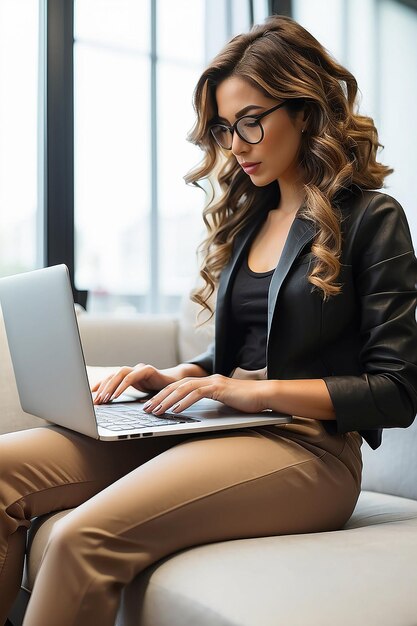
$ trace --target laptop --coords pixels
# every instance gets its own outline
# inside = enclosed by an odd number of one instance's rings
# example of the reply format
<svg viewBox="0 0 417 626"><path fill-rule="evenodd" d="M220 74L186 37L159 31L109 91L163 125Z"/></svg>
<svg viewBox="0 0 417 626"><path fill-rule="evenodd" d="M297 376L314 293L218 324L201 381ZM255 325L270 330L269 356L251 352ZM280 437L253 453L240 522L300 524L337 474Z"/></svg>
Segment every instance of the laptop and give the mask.
<svg viewBox="0 0 417 626"><path fill-rule="evenodd" d="M23 411L96 439L111 441L242 428L288 423L293 417L268 410L254 414L242 413L212 399L202 399L178 415L168 411L159 417L143 411L143 403L135 399L129 402L114 401L104 405L94 405L87 374L75 311L68 269L65 264L50 267L0 279L0 302L20 401Z"/></svg>

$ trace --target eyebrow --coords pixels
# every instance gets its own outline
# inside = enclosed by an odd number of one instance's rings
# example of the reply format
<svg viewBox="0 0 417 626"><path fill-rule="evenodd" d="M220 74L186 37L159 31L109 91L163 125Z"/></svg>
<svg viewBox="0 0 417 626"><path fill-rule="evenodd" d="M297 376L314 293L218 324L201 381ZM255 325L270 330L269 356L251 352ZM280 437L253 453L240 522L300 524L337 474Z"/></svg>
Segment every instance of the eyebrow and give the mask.
<svg viewBox="0 0 417 626"><path fill-rule="evenodd" d="M260 109L264 109L266 108L259 105L248 105L241 110L239 111L235 114L235 118L237 119L243 116L249 111L255 109L259 110ZM218 119L227 122L229 121L225 118L218 115L217 116Z"/></svg>

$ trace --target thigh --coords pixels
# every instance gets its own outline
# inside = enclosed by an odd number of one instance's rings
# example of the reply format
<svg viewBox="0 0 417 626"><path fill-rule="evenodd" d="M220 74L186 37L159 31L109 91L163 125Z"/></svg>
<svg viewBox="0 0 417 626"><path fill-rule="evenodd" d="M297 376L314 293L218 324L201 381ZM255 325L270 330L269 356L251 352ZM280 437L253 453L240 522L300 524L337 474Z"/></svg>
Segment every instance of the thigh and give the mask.
<svg viewBox="0 0 417 626"><path fill-rule="evenodd" d="M50 426L12 433L0 436L0 510L7 513L8 524L16 525L24 519L29 523L29 518L54 511L76 506L128 472L178 442L178 437L162 437L144 440L115 442L102 442L56 426Z"/></svg>
<svg viewBox="0 0 417 626"><path fill-rule="evenodd" d="M57 532L67 540L82 535L83 528L94 529L94 545L106 545L106 552L110 551L131 564L132 575L159 559L185 547L229 539L332 530L340 528L350 516L358 495L351 473L341 461L322 449L318 455L298 443L275 434L248 429L193 437L179 443L145 463L102 491L58 523Z"/></svg>

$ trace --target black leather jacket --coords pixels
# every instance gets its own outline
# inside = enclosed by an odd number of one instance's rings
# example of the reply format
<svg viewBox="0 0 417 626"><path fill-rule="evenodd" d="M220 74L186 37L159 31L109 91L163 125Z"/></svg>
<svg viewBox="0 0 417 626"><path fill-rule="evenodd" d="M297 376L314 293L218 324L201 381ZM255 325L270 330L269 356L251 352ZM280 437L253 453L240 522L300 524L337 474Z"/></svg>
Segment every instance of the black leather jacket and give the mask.
<svg viewBox="0 0 417 626"><path fill-rule="evenodd" d="M324 302L320 292L313 290L307 279L312 258L311 245L314 234L314 224L298 217L293 222L280 260L271 281L268 300L267 379L324 379L334 406L336 419L322 423L329 432L340 433L357 430L374 450L382 443L382 428L410 426L417 412L417 328L415 314L417 299L417 264L405 215L400 204L386 193L356 189L343 194L337 203L342 213L342 269L338 280L342 285L342 293ZM215 341L206 352L189 361L203 367L209 374L216 373L227 375L238 365L234 360L240 339L231 321L230 296L235 271L265 216L263 212L237 236L230 261L222 271L218 288L215 323Z"/></svg>

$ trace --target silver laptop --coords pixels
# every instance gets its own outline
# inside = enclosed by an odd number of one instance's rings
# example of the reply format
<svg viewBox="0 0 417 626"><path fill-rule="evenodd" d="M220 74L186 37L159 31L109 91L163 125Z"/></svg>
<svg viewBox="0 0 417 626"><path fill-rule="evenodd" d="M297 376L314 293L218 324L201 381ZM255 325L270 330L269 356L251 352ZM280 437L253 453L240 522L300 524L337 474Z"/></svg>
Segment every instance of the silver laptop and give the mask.
<svg viewBox="0 0 417 626"><path fill-rule="evenodd" d="M185 433L230 429L287 423L291 421L291 416L268 411L255 414L242 413L213 400L202 399L178 415L169 411L160 416L147 414L139 401L126 402L114 401L106 405L94 406L89 385L74 306L68 270L64 264L0 279L0 302L21 405L24 411L80 433L101 440L120 440Z"/></svg>

